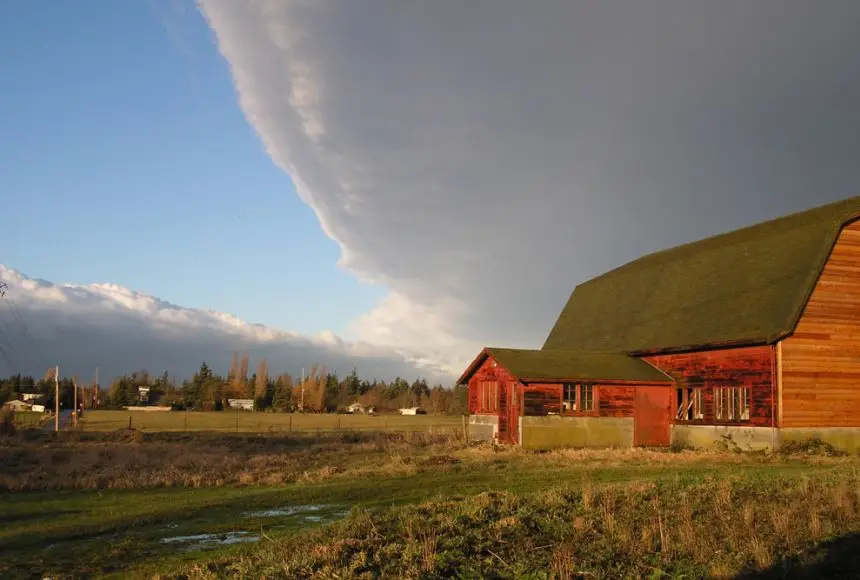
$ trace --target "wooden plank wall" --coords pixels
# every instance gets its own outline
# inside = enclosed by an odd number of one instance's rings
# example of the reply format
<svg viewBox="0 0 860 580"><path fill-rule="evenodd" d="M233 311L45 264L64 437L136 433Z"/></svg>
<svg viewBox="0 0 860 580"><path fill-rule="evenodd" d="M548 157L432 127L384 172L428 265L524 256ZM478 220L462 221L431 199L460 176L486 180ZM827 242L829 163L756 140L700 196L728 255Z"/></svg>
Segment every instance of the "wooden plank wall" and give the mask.
<svg viewBox="0 0 860 580"><path fill-rule="evenodd" d="M500 384L500 391L502 383L516 384L518 380L501 365L493 366L494 358L488 357L479 367L469 380L468 385L468 402L470 414L476 414L478 407L478 384L482 381L498 381ZM483 413L485 414L499 415L498 411L494 413Z"/></svg>
<svg viewBox="0 0 860 580"><path fill-rule="evenodd" d="M674 378L678 386L705 387L703 394L704 419L697 421L683 421L684 424L723 424L771 427L775 406L772 395L775 391L773 380L774 351L772 346L762 346L704 351L688 353L644 356L645 360L659 368ZM750 388L750 421L718 422L714 421L713 387L745 385Z"/></svg>
<svg viewBox="0 0 860 580"><path fill-rule="evenodd" d="M588 413L575 413L570 415L575 416L633 417L634 386L624 386L601 384L594 384L594 394L596 405L596 412ZM561 413L561 401L562 383L530 383L525 387L524 398L524 416L542 416L552 413Z"/></svg>
<svg viewBox="0 0 860 580"><path fill-rule="evenodd" d="M843 229L799 321L794 333L782 342L782 427L860 427L860 222L855 221Z"/></svg>
<svg viewBox="0 0 860 580"><path fill-rule="evenodd" d="M544 416L551 413L560 414L561 404L561 384L529 384L524 388L523 403L523 414L526 416Z"/></svg>
<svg viewBox="0 0 860 580"><path fill-rule="evenodd" d="M634 389L637 387L629 386L620 386L598 385L597 390L599 394L598 399L599 415L603 417L633 417L634 413ZM650 388L645 385L638 388Z"/></svg>

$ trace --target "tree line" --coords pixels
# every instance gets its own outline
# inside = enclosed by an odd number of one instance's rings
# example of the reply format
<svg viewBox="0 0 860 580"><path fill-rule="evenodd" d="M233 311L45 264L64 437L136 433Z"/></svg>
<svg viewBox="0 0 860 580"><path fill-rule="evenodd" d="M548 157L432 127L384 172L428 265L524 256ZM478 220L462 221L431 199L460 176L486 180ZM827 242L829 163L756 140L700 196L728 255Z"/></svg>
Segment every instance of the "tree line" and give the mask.
<svg viewBox="0 0 860 580"><path fill-rule="evenodd" d="M261 359L253 373L249 374L249 356L234 351L227 376L217 375L205 361L194 375L177 386L166 373L157 377L144 370L116 378L107 389L79 384L79 401L86 408L121 408L126 406L147 405L169 406L177 410L221 411L229 408L228 399L253 399L255 411L297 412L338 412L356 401L366 408L373 407L379 412L394 411L400 408L418 406L431 413L462 414L467 412L467 393L464 387L449 388L439 384L431 386L421 377L410 382L398 376L390 382L360 377L356 368L342 378L317 366L312 366L304 377L294 377L288 373L270 374L266 359ZM53 410L54 382L50 373L41 379L17 375L0 381L0 402L15 399L22 393L37 393L42 395L39 402ZM60 381L60 401L63 408L71 408L74 395L72 378L63 377Z"/></svg>

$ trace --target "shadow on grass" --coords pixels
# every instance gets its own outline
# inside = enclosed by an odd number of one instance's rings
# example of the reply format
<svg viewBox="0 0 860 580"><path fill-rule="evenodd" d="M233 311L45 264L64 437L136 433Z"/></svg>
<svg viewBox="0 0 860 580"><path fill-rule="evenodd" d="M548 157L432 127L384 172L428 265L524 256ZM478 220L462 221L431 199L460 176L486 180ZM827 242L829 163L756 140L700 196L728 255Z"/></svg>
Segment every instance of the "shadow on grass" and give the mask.
<svg viewBox="0 0 860 580"><path fill-rule="evenodd" d="M763 571L750 572L739 575L738 579L747 580L804 579L838 578L842 579L855 578L860 578L860 534L850 534L826 541L798 556L784 560Z"/></svg>

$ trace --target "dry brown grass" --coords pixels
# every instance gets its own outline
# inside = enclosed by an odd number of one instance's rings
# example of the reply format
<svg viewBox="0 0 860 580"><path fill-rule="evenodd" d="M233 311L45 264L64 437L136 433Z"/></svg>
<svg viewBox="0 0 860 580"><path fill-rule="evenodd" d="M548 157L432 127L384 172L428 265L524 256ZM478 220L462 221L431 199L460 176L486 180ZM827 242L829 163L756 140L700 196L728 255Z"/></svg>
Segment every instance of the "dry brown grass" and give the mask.
<svg viewBox="0 0 860 580"><path fill-rule="evenodd" d="M56 440L42 439L7 438L0 443L0 490L24 490L69 488L86 489L161 487L246 486L259 485L276 486L294 482L316 482L342 477L382 476L415 473L420 466L412 460L413 456L432 455L435 450L455 450L462 445L450 436L421 433L396 433L326 434L319 436L277 436L185 434L146 434L131 433L72 435Z"/></svg>

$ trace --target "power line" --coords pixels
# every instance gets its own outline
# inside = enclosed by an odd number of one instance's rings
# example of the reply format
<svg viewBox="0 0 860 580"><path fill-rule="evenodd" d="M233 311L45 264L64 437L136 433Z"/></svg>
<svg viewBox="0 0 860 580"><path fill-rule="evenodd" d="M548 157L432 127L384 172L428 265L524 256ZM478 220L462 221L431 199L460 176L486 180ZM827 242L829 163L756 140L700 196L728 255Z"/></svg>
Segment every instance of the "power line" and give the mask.
<svg viewBox="0 0 860 580"><path fill-rule="evenodd" d="M23 332L24 341L16 341L15 336L16 332L13 332L7 322L0 316L0 324L5 330L9 342L6 349L7 351L12 350L9 344L14 345L16 350L19 349L30 356L23 357L33 362L38 367L48 366L47 361L39 349L21 313L15 304L13 299L8 295L9 291L8 285L0 281L0 302L5 302L12 315L12 317ZM18 373L16 366L10 360L11 370ZM29 344L29 349L25 346Z"/></svg>

